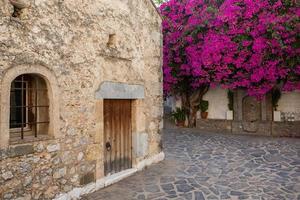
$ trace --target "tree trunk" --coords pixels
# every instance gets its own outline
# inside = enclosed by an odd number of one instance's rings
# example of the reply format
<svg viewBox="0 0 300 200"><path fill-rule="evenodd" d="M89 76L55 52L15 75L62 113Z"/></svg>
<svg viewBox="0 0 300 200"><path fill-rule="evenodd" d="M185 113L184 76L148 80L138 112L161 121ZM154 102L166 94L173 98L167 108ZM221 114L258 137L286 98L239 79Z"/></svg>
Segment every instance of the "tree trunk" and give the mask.
<svg viewBox="0 0 300 200"><path fill-rule="evenodd" d="M190 114L190 105L189 94L187 91L185 94L184 92L181 96L182 104L182 108L186 111L186 115L189 122L190 118L189 120Z"/></svg>
<svg viewBox="0 0 300 200"><path fill-rule="evenodd" d="M208 91L209 87L208 85L197 90L190 94L189 92L184 93L181 97L182 97L182 107L186 110L187 114L188 124L189 127L195 127L196 125L196 117L200 102L207 91Z"/></svg>

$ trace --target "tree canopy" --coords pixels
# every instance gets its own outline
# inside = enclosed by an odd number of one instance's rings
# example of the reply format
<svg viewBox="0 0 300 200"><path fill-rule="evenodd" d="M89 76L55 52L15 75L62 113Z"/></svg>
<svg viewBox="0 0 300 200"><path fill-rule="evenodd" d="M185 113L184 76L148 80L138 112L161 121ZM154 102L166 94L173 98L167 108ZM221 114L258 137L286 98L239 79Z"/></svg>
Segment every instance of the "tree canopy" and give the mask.
<svg viewBox="0 0 300 200"><path fill-rule="evenodd" d="M181 94L187 91L191 93L205 87L220 85L224 88L233 89L242 88L246 90L249 95L260 98L273 89L275 86L287 91L300 90L300 10L299 4L292 0L219 0L171 0L162 4L160 8L163 18L164 50L163 48L164 58L163 68L164 74L164 88L165 94Z"/></svg>

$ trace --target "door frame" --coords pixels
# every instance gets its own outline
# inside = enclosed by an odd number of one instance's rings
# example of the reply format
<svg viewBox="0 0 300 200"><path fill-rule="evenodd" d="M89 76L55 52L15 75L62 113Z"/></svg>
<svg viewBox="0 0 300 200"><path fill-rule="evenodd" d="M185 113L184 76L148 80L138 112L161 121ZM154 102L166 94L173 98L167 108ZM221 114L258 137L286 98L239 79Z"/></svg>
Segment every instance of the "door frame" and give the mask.
<svg viewBox="0 0 300 200"><path fill-rule="evenodd" d="M104 99L97 99L95 103L95 135L93 148L91 149L93 156L92 160L96 160L96 174L95 176L96 180L105 177L104 166L104 153L105 149L104 140ZM138 135L145 132L146 128L146 118L144 113L145 109L145 103L144 99L127 99L131 101L131 136L132 152L131 150L132 156L132 168L136 168L139 160L137 152L139 144Z"/></svg>

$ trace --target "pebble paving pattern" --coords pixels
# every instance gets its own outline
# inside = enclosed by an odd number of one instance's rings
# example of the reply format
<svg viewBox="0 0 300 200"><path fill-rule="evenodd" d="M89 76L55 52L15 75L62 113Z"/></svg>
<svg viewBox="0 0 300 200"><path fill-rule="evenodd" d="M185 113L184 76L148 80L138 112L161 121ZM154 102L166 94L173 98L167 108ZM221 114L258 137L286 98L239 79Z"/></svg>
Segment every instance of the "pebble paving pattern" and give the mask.
<svg viewBox="0 0 300 200"><path fill-rule="evenodd" d="M230 199L235 200L239 199L264 200L300 200L300 138L275 138L252 136L243 136L219 134L204 134L192 129L165 129L163 135L166 158L163 162L150 166L145 170L107 188L98 191L82 198L86 200L129 200L136 199L140 200L149 199L162 200L171 199L204 200Z"/></svg>

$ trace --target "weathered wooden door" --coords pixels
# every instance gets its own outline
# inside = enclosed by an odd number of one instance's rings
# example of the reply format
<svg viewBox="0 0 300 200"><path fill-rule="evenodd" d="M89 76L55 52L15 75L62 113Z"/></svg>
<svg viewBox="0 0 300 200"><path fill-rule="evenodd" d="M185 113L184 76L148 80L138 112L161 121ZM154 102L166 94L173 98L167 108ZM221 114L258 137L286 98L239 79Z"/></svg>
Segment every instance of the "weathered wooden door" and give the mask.
<svg viewBox="0 0 300 200"><path fill-rule="evenodd" d="M104 167L105 175L116 173L132 167L132 143L131 120L131 100L104 100L104 159Z"/></svg>

